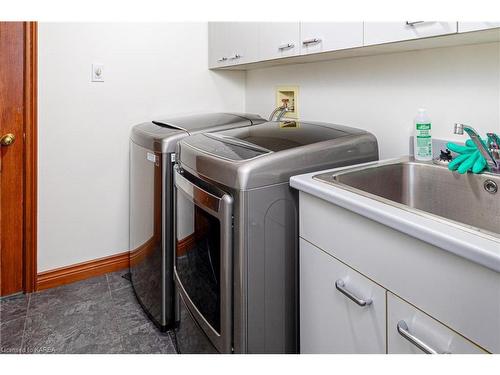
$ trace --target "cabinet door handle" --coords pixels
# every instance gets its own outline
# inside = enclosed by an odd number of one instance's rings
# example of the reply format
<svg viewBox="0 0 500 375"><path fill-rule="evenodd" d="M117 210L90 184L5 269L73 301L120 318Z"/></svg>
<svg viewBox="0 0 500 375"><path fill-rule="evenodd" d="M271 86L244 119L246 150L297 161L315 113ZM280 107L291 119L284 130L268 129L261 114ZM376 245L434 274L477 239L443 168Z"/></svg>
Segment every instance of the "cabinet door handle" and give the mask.
<svg viewBox="0 0 500 375"><path fill-rule="evenodd" d="M283 44L278 47L278 49L282 51L288 49L294 48L295 46L295 44L293 43L285 43L287 44Z"/></svg>
<svg viewBox="0 0 500 375"><path fill-rule="evenodd" d="M241 58L241 55L237 54L232 55L234 56L229 57L230 60L233 60Z"/></svg>
<svg viewBox="0 0 500 375"><path fill-rule="evenodd" d="M413 27L414 26L418 24L424 23L426 21L406 21L406 25L409 26Z"/></svg>
<svg viewBox="0 0 500 375"><path fill-rule="evenodd" d="M308 46L314 44L320 43L321 41L321 39L319 38L313 38L305 40L301 43L305 46Z"/></svg>
<svg viewBox="0 0 500 375"><path fill-rule="evenodd" d="M340 279L335 282L335 286L338 291L339 291L358 305L362 307L364 307L372 304L372 300L370 299L363 299L358 297L350 291L345 287L345 282L341 279Z"/></svg>
<svg viewBox="0 0 500 375"><path fill-rule="evenodd" d="M222 57L217 60L219 62L223 62L228 60L228 58L226 57Z"/></svg>
<svg viewBox="0 0 500 375"><path fill-rule="evenodd" d="M411 333L410 332L408 326L404 320L400 320L397 324L397 330L399 334L407 340L425 353L430 354L439 354L439 352Z"/></svg>

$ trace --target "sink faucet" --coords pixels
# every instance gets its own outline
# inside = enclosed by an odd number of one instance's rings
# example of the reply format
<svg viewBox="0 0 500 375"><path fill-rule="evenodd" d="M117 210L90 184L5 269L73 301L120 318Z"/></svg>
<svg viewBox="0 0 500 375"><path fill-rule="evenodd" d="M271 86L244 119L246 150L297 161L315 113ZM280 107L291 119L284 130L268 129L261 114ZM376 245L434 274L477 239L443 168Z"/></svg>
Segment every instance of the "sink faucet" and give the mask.
<svg viewBox="0 0 500 375"><path fill-rule="evenodd" d="M500 140L499 136L494 133L487 133L488 140L486 145L481 138L477 131L473 128L467 125L455 123L454 128L454 134L463 135L465 131L474 143L481 154L485 159L487 163L489 171L493 172L500 173Z"/></svg>

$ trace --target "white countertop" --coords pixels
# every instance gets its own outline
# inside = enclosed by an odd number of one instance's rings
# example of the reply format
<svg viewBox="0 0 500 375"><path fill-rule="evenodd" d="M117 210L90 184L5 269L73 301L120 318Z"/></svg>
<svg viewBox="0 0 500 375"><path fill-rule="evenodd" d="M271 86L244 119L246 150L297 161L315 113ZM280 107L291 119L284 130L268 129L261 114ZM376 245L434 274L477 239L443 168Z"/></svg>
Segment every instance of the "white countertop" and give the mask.
<svg viewBox="0 0 500 375"><path fill-rule="evenodd" d="M402 232L491 269L500 272L500 240L488 235L476 234L470 230L464 230L456 225L449 224L444 221L421 215L384 203L312 178L318 174L352 168L352 167L321 171L291 177L290 184L293 188L312 195Z"/></svg>

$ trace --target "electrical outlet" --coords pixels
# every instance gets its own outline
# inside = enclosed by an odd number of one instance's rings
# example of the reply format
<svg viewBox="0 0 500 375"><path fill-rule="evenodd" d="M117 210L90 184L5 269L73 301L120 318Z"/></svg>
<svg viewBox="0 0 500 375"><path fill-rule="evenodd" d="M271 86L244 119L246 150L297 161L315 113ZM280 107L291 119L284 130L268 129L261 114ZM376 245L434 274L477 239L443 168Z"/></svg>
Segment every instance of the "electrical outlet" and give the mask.
<svg viewBox="0 0 500 375"><path fill-rule="evenodd" d="M103 64L92 64L92 82L104 82L104 78L103 73L104 73L103 68L104 70Z"/></svg>
<svg viewBox="0 0 500 375"><path fill-rule="evenodd" d="M299 86L280 86L276 88L276 107L282 106L285 102L289 109L289 111L283 117L287 118L299 119L298 104L298 100Z"/></svg>

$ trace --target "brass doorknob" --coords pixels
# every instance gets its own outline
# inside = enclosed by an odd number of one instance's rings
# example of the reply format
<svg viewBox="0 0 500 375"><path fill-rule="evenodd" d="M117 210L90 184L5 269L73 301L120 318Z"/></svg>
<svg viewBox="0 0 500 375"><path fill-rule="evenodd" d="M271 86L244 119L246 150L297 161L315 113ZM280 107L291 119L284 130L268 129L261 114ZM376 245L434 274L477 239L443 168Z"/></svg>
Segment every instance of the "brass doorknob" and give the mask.
<svg viewBox="0 0 500 375"><path fill-rule="evenodd" d="M10 133L7 133L0 138L0 145L3 146L8 146L14 143L15 139L16 139L14 134Z"/></svg>

